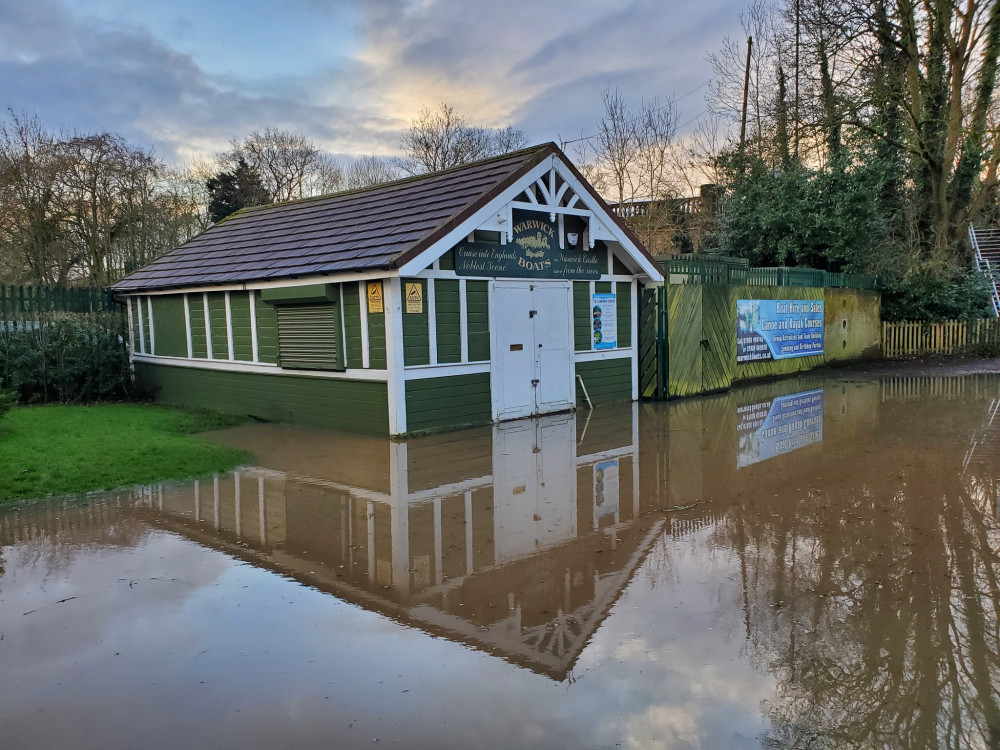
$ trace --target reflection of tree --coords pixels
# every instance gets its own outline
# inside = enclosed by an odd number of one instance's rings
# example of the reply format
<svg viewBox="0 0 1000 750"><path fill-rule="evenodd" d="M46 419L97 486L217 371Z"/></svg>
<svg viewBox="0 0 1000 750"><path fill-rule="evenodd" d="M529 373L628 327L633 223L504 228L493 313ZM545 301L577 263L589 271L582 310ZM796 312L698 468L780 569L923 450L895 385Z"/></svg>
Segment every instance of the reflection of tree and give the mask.
<svg viewBox="0 0 1000 750"><path fill-rule="evenodd" d="M961 479L961 463L949 452L928 450L915 459L909 442L880 454L862 483L852 484L849 475L834 496L824 490L736 507L718 530L739 553L744 573L744 603L749 656L779 680L778 696L766 705L772 724L766 744L777 747L1000 748L1000 642L1000 525L994 515L998 466L991 478ZM982 490L987 483L994 489L992 497Z"/></svg>
<svg viewBox="0 0 1000 750"><path fill-rule="evenodd" d="M4 579L4 562L13 564L13 568L37 567L45 570L47 575L67 570L80 553L98 547L137 547L149 534L149 528L133 516L131 509L138 500L128 491L113 492L103 499L89 501L43 502L7 509L0 514L0 586Z"/></svg>

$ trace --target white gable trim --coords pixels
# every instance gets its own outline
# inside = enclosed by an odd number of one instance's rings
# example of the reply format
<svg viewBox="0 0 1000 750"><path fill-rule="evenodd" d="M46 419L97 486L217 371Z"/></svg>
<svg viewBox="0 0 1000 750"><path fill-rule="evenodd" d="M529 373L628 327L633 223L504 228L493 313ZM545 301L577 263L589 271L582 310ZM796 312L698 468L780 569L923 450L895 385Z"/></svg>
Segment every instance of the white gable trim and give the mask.
<svg viewBox="0 0 1000 750"><path fill-rule="evenodd" d="M520 178L502 193L434 244L398 269L399 276L413 276L427 269L446 252L478 229L489 229L510 232L513 207L548 213L553 220L558 215L586 216L591 219L592 239L607 239L618 243L628 257L622 259L632 272L640 275L653 282L663 282L663 276L657 265L651 261L621 229L613 218L601 208L593 190L578 180L561 158L554 155L546 159ZM564 192L561 188L556 196L551 195L554 184L554 169L580 200L574 200L571 208L557 205L562 199ZM551 197L552 203L531 203L531 195L523 196L525 191L537 184L541 185L543 197Z"/></svg>

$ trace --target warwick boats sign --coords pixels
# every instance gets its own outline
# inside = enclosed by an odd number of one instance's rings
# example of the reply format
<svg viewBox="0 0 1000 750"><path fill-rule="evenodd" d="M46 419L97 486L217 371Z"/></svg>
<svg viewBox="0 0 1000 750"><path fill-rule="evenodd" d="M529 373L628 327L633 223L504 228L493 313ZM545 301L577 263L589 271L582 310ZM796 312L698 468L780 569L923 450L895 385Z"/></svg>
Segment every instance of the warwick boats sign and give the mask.
<svg viewBox="0 0 1000 750"><path fill-rule="evenodd" d="M458 275L474 276L594 280L600 277L606 256L602 253L588 252L570 248L559 249L557 224L540 218L535 213L514 212L513 241L505 245L486 242L465 242L455 246L455 268Z"/></svg>

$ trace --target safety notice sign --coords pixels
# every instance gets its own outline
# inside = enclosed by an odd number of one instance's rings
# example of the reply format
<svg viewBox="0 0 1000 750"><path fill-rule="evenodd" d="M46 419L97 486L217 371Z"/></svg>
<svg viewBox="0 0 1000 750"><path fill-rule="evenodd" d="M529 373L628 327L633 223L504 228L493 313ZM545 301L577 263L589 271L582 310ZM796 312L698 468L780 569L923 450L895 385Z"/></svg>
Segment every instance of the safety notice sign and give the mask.
<svg viewBox="0 0 1000 750"><path fill-rule="evenodd" d="M368 313L384 313L383 285L381 281L369 281L367 284L367 297Z"/></svg>
<svg viewBox="0 0 1000 750"><path fill-rule="evenodd" d="M407 282L405 293L405 309L407 313L423 313L423 299L422 284L418 282Z"/></svg>

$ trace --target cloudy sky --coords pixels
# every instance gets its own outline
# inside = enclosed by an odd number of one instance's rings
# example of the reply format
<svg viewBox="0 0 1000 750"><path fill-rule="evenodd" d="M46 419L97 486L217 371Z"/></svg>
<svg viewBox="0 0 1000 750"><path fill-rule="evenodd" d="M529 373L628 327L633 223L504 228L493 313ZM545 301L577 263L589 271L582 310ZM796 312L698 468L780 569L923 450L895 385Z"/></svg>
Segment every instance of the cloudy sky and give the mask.
<svg viewBox="0 0 1000 750"><path fill-rule="evenodd" d="M447 101L463 114L489 125L515 124L535 143L590 135L600 111L600 92L610 84L637 104L642 97L681 96L681 124L694 119L704 110L704 85L712 75L704 57L728 35L739 36L739 14L746 0L417 0L157 0L0 0L0 106L38 116L49 129L114 130L138 145L151 146L170 164L221 150L229 139L269 125L302 132L337 155L395 154L401 132L421 106Z"/></svg>

